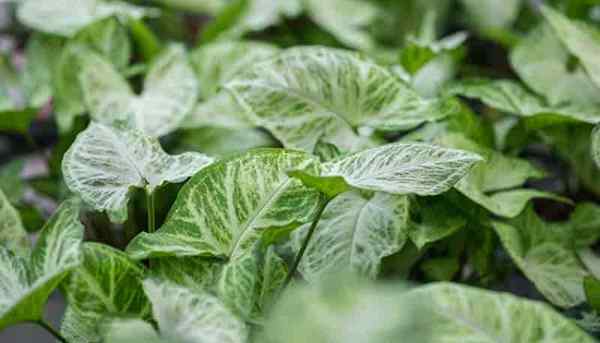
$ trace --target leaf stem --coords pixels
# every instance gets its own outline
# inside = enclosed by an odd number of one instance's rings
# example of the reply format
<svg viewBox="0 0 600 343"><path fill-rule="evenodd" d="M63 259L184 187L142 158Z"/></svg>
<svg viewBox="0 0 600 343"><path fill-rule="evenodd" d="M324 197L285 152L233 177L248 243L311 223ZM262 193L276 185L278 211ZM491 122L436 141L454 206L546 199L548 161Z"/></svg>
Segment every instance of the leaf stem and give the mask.
<svg viewBox="0 0 600 343"><path fill-rule="evenodd" d="M147 229L149 233L151 233L155 232L155 201L154 192L147 192L146 194L147 208Z"/></svg>
<svg viewBox="0 0 600 343"><path fill-rule="evenodd" d="M285 289L291 281L297 270L301 260L307 248L310 241L325 209L330 200L321 201L321 205L316 216L311 225L300 250L297 255L292 266L289 270L283 285L283 289Z"/></svg>
<svg viewBox="0 0 600 343"><path fill-rule="evenodd" d="M34 322L43 328L47 331L59 341L63 343L68 343L68 341L56 330L48 323L42 319L39 320Z"/></svg>

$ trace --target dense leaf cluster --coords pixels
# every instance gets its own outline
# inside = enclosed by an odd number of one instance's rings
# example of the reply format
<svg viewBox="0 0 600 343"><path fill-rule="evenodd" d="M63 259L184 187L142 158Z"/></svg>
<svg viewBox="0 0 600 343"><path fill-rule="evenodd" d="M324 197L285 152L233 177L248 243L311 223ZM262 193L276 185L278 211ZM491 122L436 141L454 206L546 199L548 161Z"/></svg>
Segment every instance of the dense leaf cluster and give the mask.
<svg viewBox="0 0 600 343"><path fill-rule="evenodd" d="M35 321L64 343L111 343L450 342L594 342L600 327L600 260L596 253L600 230L600 6L596 1L396 0L23 0L1 4L0 43L0 132L0 152L8 151L12 160L0 168L0 328ZM61 291L67 305L60 329L53 329L43 316L47 300L54 291ZM22 157L12 142L21 140L31 145Z"/></svg>

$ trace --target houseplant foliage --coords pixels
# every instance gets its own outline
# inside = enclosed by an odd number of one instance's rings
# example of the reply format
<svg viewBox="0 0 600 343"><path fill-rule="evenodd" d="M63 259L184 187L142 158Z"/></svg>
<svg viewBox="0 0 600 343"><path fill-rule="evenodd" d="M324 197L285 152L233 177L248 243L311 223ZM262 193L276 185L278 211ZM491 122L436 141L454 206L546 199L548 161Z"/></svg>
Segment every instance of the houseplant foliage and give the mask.
<svg viewBox="0 0 600 343"><path fill-rule="evenodd" d="M11 44L0 44L0 160L11 159L0 166L0 331L28 322L40 325L59 342L118 343L391 342L401 339L411 342L595 342L600 333L600 260L597 255L600 232L600 26L596 1L537 1L239 0L74 1L26 0L1 4L0 38ZM45 317L46 304L54 292L67 306L59 319ZM33 164L44 165L41 172L31 173Z"/></svg>

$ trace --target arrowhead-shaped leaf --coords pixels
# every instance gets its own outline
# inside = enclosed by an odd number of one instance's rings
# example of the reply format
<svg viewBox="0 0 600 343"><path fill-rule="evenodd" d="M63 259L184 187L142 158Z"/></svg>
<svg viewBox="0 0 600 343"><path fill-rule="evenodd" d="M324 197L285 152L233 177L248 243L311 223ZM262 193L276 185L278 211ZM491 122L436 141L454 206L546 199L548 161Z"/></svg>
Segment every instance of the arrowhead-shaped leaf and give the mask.
<svg viewBox="0 0 600 343"><path fill-rule="evenodd" d="M138 19L154 12L146 8L131 5L124 2L116 1L112 2L99 0L64 0L58 1L36 0L24 0L19 4L18 15L20 21L30 27L37 30L45 32L69 37L72 36L84 27L96 21L109 17L117 15L124 18L133 18Z"/></svg>
<svg viewBox="0 0 600 343"><path fill-rule="evenodd" d="M334 199L328 204L323 213L299 266L299 270L305 279L313 282L335 272L346 269L374 279L378 275L381 259L399 251L406 241L408 232L409 202L407 197L378 192L371 196L366 196L355 191L342 194ZM298 251L310 225L306 225L294 232L296 247Z"/></svg>
<svg viewBox="0 0 600 343"><path fill-rule="evenodd" d="M350 186L361 189L396 194L436 195L447 191L463 177L475 163L482 161L481 157L477 154L461 150L449 149L433 145L417 143L412 144L394 143L366 150L328 162L321 164L320 169L320 174L312 178L300 175L309 184L329 194L327 190L335 189L341 192L347 190L339 183L345 183Z"/></svg>
<svg viewBox="0 0 600 343"><path fill-rule="evenodd" d="M151 326L141 321L113 321L106 328L105 343L157 342L170 343L189 343L193 342L212 343L247 343L248 335L245 323L240 320L215 297L207 292L195 291L166 282L152 279L147 279L144 283L144 289L148 297L152 302L153 316L158 324L159 332L155 333ZM147 340L142 341L139 335L143 335Z"/></svg>
<svg viewBox="0 0 600 343"><path fill-rule="evenodd" d="M225 256L234 259L250 249L261 233L261 228L281 227L296 223L300 224L310 220L318 205L320 197L319 193L302 185L299 181L288 178L285 172L291 169L308 168L315 163L314 158L307 154L300 152L272 149L260 149L217 162L198 173L181 189L170 213L164 224L157 232L152 234L142 233L131 242L127 249L131 256L137 259L166 256Z"/></svg>
<svg viewBox="0 0 600 343"><path fill-rule="evenodd" d="M154 60L144 81L144 89L140 96L135 95L127 82L110 63L99 55L89 52L85 56L80 79L84 97L93 119L106 124L126 123L133 128L139 129L151 136L162 136L176 130L196 103L198 92L198 83L183 47L178 45L172 45Z"/></svg>
<svg viewBox="0 0 600 343"><path fill-rule="evenodd" d="M11 204L2 190L0 188L0 245L13 253L22 257L28 256L30 252L30 242L18 212Z"/></svg>
<svg viewBox="0 0 600 343"><path fill-rule="evenodd" d="M83 262L80 267L74 270L70 279L66 286L69 304L62 325L61 332L69 341L83 343L95 343L101 341L99 326L106 315L131 315L143 317L147 315L149 311L148 302L142 288L142 282L144 275L144 270L142 266L131 260L123 253L110 247L94 243L86 243L83 247Z"/></svg>
<svg viewBox="0 0 600 343"><path fill-rule="evenodd" d="M583 285L583 278L589 274L579 260L574 249L575 231L573 227L561 225L553 225L543 222L535 213L532 208L529 208L518 217L509 223L495 222L493 225L504 246L520 269L536 286L541 293L550 301L558 306L567 308L578 305L585 300Z"/></svg>
<svg viewBox="0 0 600 343"><path fill-rule="evenodd" d="M569 319L565 318L545 304L518 298L510 294L499 293L448 283L438 283L413 290L408 292L407 296L417 303L431 303L432 312L427 321L433 325L430 329L431 335L427 343L458 342L472 342L485 343L508 342L571 342L591 343L595 341Z"/></svg>
<svg viewBox="0 0 600 343"><path fill-rule="evenodd" d="M453 112L455 108L444 101L423 99L386 69L355 53L322 47L291 48L276 57L258 64L225 85L248 111L257 125L267 128L288 148L294 148L312 152L319 139L335 144L348 151L357 140L352 138L357 127L364 126L387 130L411 128L421 123L440 119Z"/></svg>
<svg viewBox="0 0 600 343"><path fill-rule="evenodd" d="M79 202L75 200L69 200L62 204L44 227L35 247L28 257L19 257L3 246L0 246L0 330L10 325L28 321L37 321L43 318L45 304L49 296L68 274L71 270L80 264L80 247L83 236L83 226L79 221Z"/></svg>
<svg viewBox="0 0 600 343"><path fill-rule="evenodd" d="M181 182L208 164L212 162L211 158L198 153L187 153L172 156L165 153L156 139L146 136L140 132L132 130L114 128L98 123L91 123L89 127L79 135L64 157L62 166L65 182L70 189L97 210L105 210L115 215L115 219L122 220L126 219L121 214L126 208L130 187L144 187L150 192L165 182L175 183Z"/></svg>

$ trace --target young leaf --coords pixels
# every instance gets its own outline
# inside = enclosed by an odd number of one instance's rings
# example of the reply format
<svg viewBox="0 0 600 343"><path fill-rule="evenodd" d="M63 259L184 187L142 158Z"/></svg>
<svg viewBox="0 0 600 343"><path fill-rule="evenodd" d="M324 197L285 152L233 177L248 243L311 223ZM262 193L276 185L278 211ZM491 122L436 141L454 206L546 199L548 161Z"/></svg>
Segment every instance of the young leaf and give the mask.
<svg viewBox="0 0 600 343"><path fill-rule="evenodd" d="M107 124L126 123L132 127L141 130L151 136L162 136L176 130L187 114L192 110L197 98L198 84L183 47L178 45L172 45L154 60L144 82L144 90L140 96L135 95L127 83L111 64L98 55L91 53L86 54L83 70L80 77L84 97L93 119Z"/></svg>
<svg viewBox="0 0 600 343"><path fill-rule="evenodd" d="M149 193L165 182L176 183L181 182L214 160L210 157L197 153L186 153L174 156L166 154L162 149L158 140L149 137L137 131L114 128L97 123L91 123L87 129L80 134L64 156L62 166L65 182L71 191L81 196L84 201L100 211L105 210L115 215L115 220L122 220L127 219L120 214L126 214L126 206L130 187L146 188Z"/></svg>
<svg viewBox="0 0 600 343"><path fill-rule="evenodd" d="M592 81L600 88L600 63L597 58L600 54L600 33L593 27L583 22L572 21L555 10L547 6L542 6L541 11L548 23L554 30L557 36L570 52L579 59Z"/></svg>
<svg viewBox="0 0 600 343"><path fill-rule="evenodd" d="M144 269L121 252L107 246L95 243L85 243L83 247L83 261L80 267L74 270L70 279L66 285L68 305L62 325L61 332L70 342L91 343L100 342L99 331L99 326L106 315L134 315L142 317L148 314L149 310L148 302L141 288L144 274Z"/></svg>
<svg viewBox="0 0 600 343"><path fill-rule="evenodd" d="M215 297L206 292L195 292L180 286L153 279L146 279L144 283L144 289L148 298L152 300L153 315L158 324L159 333L150 334L151 327L143 322L121 321L114 321L106 329L105 343L122 343L141 342L135 333L140 332L150 339L142 342L184 343L191 342L216 343L246 343L248 338L248 331L245 324L240 320ZM124 338L132 337L133 341Z"/></svg>
<svg viewBox="0 0 600 343"><path fill-rule="evenodd" d="M553 32L552 28L547 25L541 25L532 31L514 47L510 55L510 61L513 68L527 86L539 94L544 96L550 105L554 106L564 103L568 103L588 105L598 103L597 95L600 90L592 81L586 73L584 69L579 66L573 67L569 65L570 54Z"/></svg>
<svg viewBox="0 0 600 343"><path fill-rule="evenodd" d="M92 23L105 18L117 15L123 18L134 18L138 19L155 12L148 9L128 4L124 2L117 1L89 0L64 0L58 1L36 0L24 0L19 4L18 11L18 17L21 22L34 29L48 33L53 34L70 37L86 26Z"/></svg>
<svg viewBox="0 0 600 343"><path fill-rule="evenodd" d="M28 256L31 244L18 212L11 204L2 190L0 188L0 245L13 253L22 257Z"/></svg>
<svg viewBox="0 0 600 343"><path fill-rule="evenodd" d="M565 318L545 304L518 298L509 294L499 293L448 283L439 283L422 287L408 292L407 296L417 303L428 303L432 305L432 312L428 318L428 322L432 323L431 336L427 342L431 343L452 342L473 342L484 343L507 342L565 342L569 341L585 343L593 343L593 339L571 321Z"/></svg>
<svg viewBox="0 0 600 343"><path fill-rule="evenodd" d="M353 130L360 126L367 126L379 129L391 130L411 128L424 122L438 120L453 112L455 108L444 101L423 99L386 69L355 53L322 47L304 47L289 49L272 59L258 64L225 85L248 111L257 125L265 127L288 148L294 148L312 152L319 139L333 143L348 151L357 140L347 138L353 136Z"/></svg>
<svg viewBox="0 0 600 343"><path fill-rule="evenodd" d="M28 40L26 48L26 60L25 69L23 73L23 84L27 99L28 105L35 108L39 108L46 104L52 95L52 74L56 62L59 58L63 43L63 40L53 36L36 33Z"/></svg>
<svg viewBox="0 0 600 343"><path fill-rule="evenodd" d="M412 144L395 143L362 151L321 165L319 178L338 178L336 182L341 182L353 187L367 190L398 194L436 195L447 191L463 177L475 163L482 161L480 155L460 150L448 149L433 145L416 143ZM344 190L343 186L336 189Z"/></svg>
<svg viewBox="0 0 600 343"><path fill-rule="evenodd" d="M397 252L402 248L407 238L409 213L409 202L407 197L378 192L370 197L355 191L342 194L331 201L326 207L308 246L299 266L299 270L305 279L313 282L335 272L346 269L374 279L377 276L382 258ZM296 248L298 251L310 225L305 225L294 232Z"/></svg>
<svg viewBox="0 0 600 343"><path fill-rule="evenodd" d="M58 210L45 225L35 246L28 257L19 257L3 246L0 246L0 331L10 325L28 321L37 321L43 318L45 304L48 298L73 268L77 267L80 262L80 245L83 238L83 226L79 221L79 202L75 200L68 200L60 206Z"/></svg>
<svg viewBox="0 0 600 343"><path fill-rule="evenodd" d="M336 37L338 40L347 46L359 49L367 50L375 48L375 43L369 33L365 29L375 20L378 13L378 8L371 3L359 0L332 0L328 1L310 0L306 0L304 4L308 13L312 20Z"/></svg>
<svg viewBox="0 0 600 343"><path fill-rule="evenodd" d="M529 208L518 217L509 223L494 222L493 225L504 246L520 269L536 286L541 293L550 301L558 306L567 308L578 305L585 300L583 285L583 278L589 274L579 261L575 252L572 247L574 237L572 228L560 226L552 226L542 221L535 213L532 208Z"/></svg>
<svg viewBox="0 0 600 343"><path fill-rule="evenodd" d="M212 256L233 258L244 255L257 239L262 228L281 227L296 223L300 224L310 220L319 203L320 195L315 191L302 186L299 181L288 178L284 171L297 168L306 168L315 162L311 156L300 152L271 149L260 149L217 162L199 172L181 189L169 215L164 224L157 232L152 234L142 233L133 240L127 248L128 253L135 259L166 256Z"/></svg>
<svg viewBox="0 0 600 343"><path fill-rule="evenodd" d="M538 125L550 125L554 124L553 117L563 117L567 120L594 124L600 122L600 107L592 106L570 105L564 105L550 106L544 103L542 99L530 93L518 83L508 80L499 80L495 81L487 80L468 80L452 85L447 91L448 93L478 99L490 107L512 114L525 117L536 117Z"/></svg>

